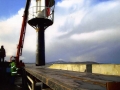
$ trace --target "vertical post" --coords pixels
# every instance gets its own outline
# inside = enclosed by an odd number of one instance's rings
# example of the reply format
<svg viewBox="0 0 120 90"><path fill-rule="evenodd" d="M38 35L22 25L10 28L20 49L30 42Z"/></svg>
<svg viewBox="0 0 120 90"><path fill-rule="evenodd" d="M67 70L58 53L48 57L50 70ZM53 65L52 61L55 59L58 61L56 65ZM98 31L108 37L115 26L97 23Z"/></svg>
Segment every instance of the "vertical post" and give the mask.
<svg viewBox="0 0 120 90"><path fill-rule="evenodd" d="M36 14L38 10L38 1L36 0Z"/></svg>
<svg viewBox="0 0 120 90"><path fill-rule="evenodd" d="M107 82L106 85L106 90L120 90L120 82Z"/></svg>
<svg viewBox="0 0 120 90"><path fill-rule="evenodd" d="M23 90L28 90L27 83L28 82L27 79L27 73L24 68L22 71L22 82Z"/></svg>
<svg viewBox="0 0 120 90"><path fill-rule="evenodd" d="M38 25L37 39L37 43L36 56L36 66L40 66L45 65L45 49L44 36L44 25Z"/></svg>
<svg viewBox="0 0 120 90"><path fill-rule="evenodd" d="M47 90L48 89L49 90L50 88L50 87L43 83L42 84L42 90Z"/></svg>
<svg viewBox="0 0 120 90"><path fill-rule="evenodd" d="M33 78L32 86L32 90L35 90L35 82Z"/></svg>
<svg viewBox="0 0 120 90"><path fill-rule="evenodd" d="M88 73L92 73L92 64L86 64L86 72Z"/></svg>

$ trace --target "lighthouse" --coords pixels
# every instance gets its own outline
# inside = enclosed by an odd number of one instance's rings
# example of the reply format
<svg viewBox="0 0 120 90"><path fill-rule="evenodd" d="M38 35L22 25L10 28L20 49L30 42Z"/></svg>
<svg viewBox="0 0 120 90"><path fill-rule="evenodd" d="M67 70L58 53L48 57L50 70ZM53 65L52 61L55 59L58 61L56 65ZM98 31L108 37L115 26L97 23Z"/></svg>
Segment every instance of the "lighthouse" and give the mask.
<svg viewBox="0 0 120 90"><path fill-rule="evenodd" d="M29 21L28 19L28 24L34 28L36 30L37 36L36 52L36 66L41 66L45 65L45 38L44 40L45 35L44 33L46 29L47 28L53 24L54 18L55 1L56 0L36 0L36 6L32 7L34 9L32 10L36 10L32 13L33 15L33 19L32 17Z"/></svg>

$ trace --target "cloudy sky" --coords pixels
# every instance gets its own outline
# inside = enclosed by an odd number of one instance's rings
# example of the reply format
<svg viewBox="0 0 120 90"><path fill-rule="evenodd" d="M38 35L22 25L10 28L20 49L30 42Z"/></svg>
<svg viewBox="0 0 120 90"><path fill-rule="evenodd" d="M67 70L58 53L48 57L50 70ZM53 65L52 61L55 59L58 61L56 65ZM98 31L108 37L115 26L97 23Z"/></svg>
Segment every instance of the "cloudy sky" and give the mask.
<svg viewBox="0 0 120 90"><path fill-rule="evenodd" d="M70 61L74 62L77 61L81 62L82 61L93 61L103 63L120 63L120 0L56 0L54 24L46 29L45 34L45 54L46 62L57 61L57 60ZM10 56L15 55L16 55L17 49L17 45L19 41L20 32L22 21L22 17L26 0L11 0L13 1L7 0L0 0L0 46L3 44L6 50L6 56L7 54L6 60L9 60ZM36 40L36 32L31 26L27 25L26 35L24 44L22 59L26 62L35 62ZM32 0L31 5L32 7L36 3Z"/></svg>

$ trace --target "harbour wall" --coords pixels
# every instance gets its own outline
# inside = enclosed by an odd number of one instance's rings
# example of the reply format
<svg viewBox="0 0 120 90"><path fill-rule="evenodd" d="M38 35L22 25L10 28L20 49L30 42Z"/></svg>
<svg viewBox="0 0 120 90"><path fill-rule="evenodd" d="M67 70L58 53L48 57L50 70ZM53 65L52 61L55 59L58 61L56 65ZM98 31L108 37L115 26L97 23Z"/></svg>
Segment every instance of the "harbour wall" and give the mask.
<svg viewBox="0 0 120 90"><path fill-rule="evenodd" d="M120 64L53 64L51 65L47 68L55 69L66 70L73 71L82 72L95 73L107 75L115 75L120 76Z"/></svg>

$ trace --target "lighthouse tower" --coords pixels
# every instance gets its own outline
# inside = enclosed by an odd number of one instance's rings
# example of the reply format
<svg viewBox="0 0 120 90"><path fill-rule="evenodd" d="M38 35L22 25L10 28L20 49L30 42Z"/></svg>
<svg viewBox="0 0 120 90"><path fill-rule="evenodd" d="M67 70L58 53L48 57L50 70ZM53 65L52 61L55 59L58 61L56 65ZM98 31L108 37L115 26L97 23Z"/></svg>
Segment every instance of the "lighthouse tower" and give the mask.
<svg viewBox="0 0 120 90"><path fill-rule="evenodd" d="M34 11L33 10L32 16L33 14L33 19L32 17L29 21L28 19L28 24L34 28L37 32L37 43L36 48L37 46L36 51L36 66L40 66L45 65L45 48L44 33L45 29L53 24L54 16L54 10L55 4L55 0L36 0L36 6L32 7Z"/></svg>

